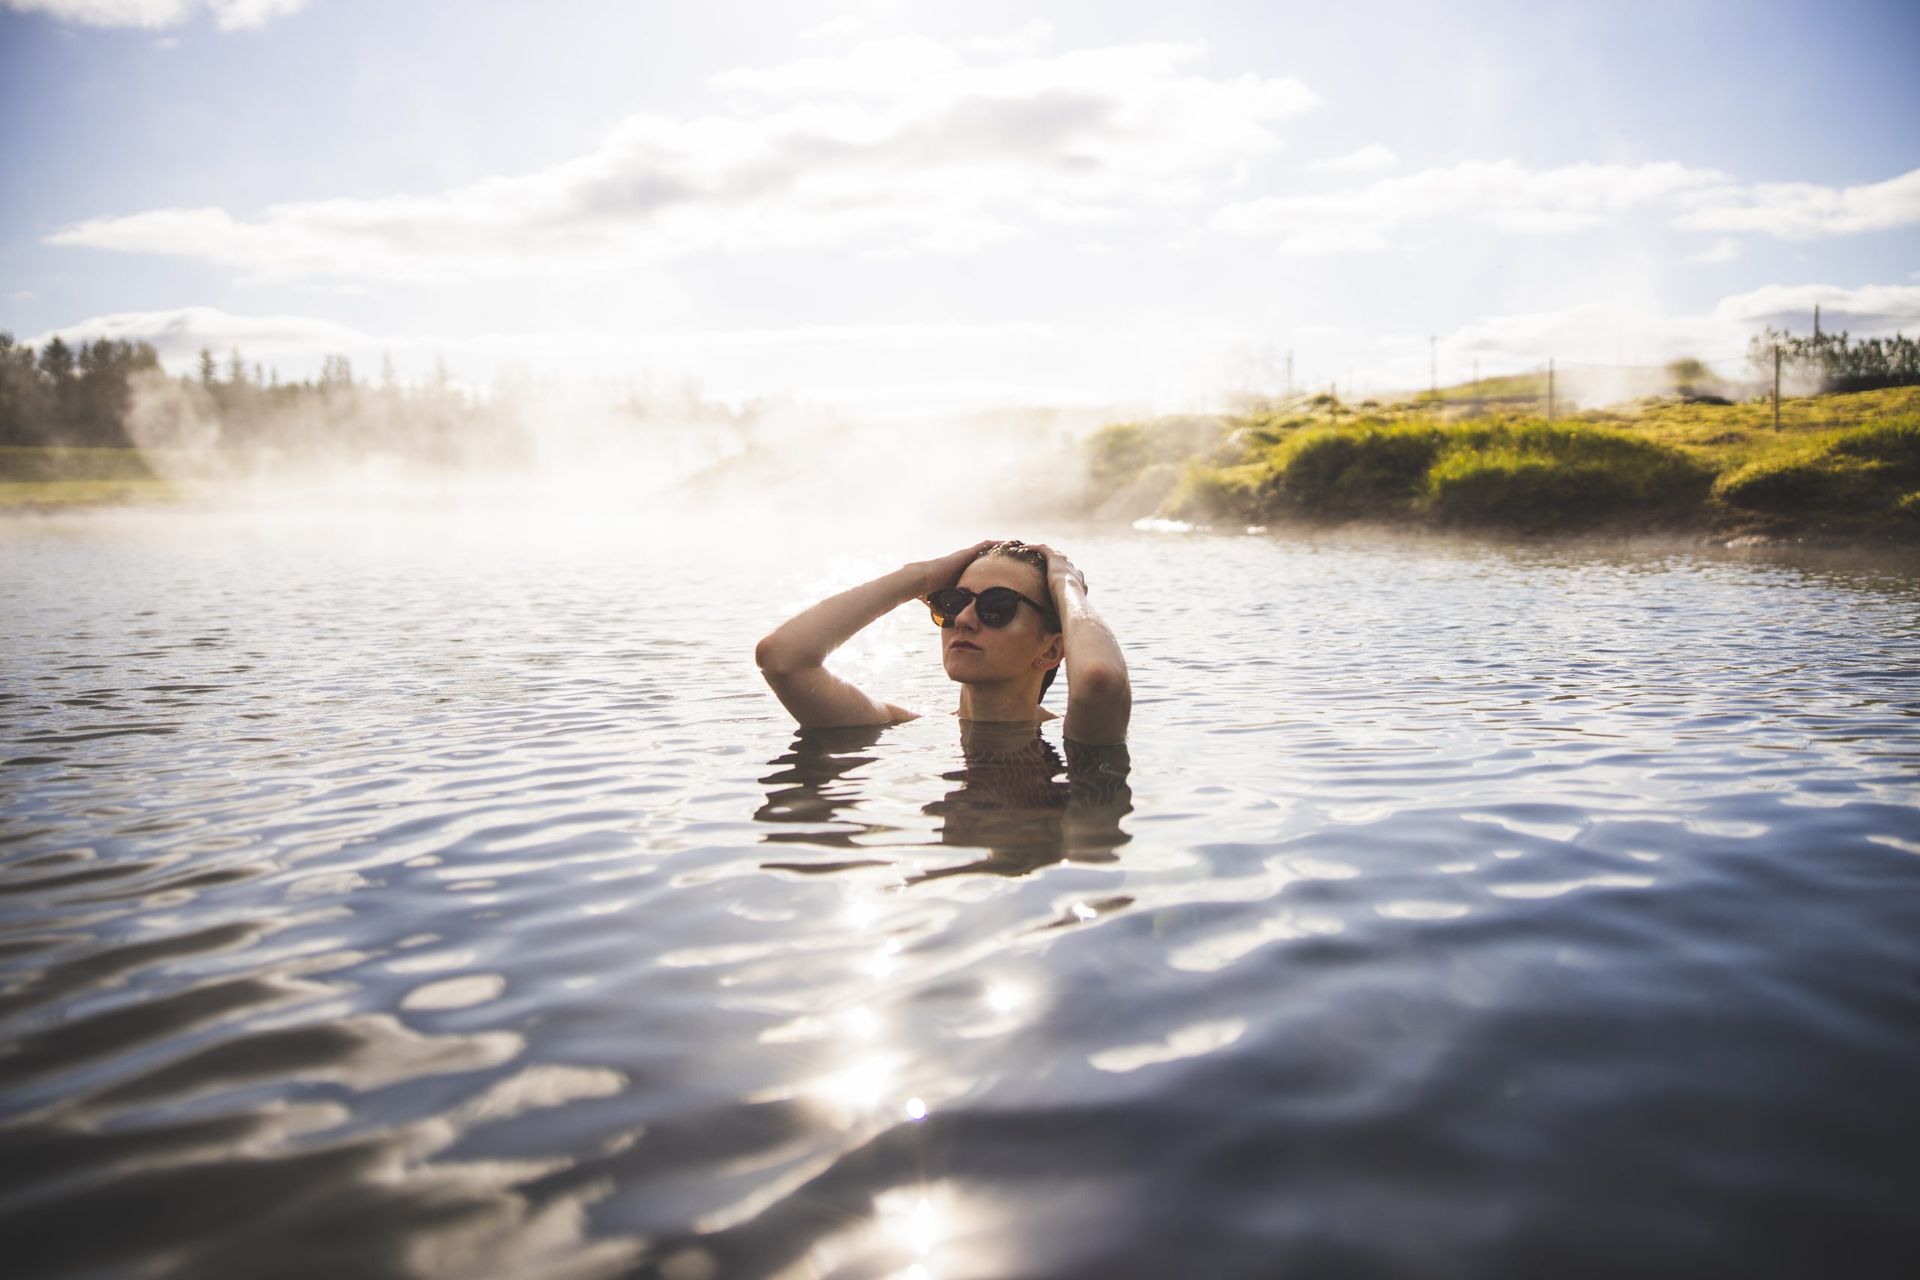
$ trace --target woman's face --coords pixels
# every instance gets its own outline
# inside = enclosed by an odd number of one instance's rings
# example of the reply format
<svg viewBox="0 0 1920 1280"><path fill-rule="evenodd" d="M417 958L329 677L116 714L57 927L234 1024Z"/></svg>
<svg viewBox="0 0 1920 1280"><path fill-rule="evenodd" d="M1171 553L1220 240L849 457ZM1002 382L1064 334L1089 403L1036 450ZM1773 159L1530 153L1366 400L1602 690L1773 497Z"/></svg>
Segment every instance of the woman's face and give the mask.
<svg viewBox="0 0 1920 1280"><path fill-rule="evenodd" d="M965 684L992 683L1017 678L1046 668L1043 657L1057 657L1058 633L1049 631L1042 615L1029 605L1021 604L1010 623L1000 628L987 628L978 619L975 605L970 603L941 634L943 665L950 679ZM957 585L977 593L996 586L1008 587L1036 601L1049 601L1044 575L1036 567L1008 557L996 556L975 561L963 573Z"/></svg>

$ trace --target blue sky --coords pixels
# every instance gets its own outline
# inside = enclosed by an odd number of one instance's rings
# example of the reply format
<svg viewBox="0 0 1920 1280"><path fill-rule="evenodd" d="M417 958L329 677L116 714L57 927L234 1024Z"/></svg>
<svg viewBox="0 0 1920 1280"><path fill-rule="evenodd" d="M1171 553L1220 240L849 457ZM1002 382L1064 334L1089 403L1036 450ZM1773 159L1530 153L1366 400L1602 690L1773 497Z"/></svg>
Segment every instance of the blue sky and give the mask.
<svg viewBox="0 0 1920 1280"><path fill-rule="evenodd" d="M179 368L205 343L305 376L332 350L420 377L440 362L474 384L508 371L658 383L689 378L721 396L781 395L896 410L1026 402L1197 405L1239 389L1275 389L1293 352L1296 383L1424 384L1432 337L1447 379L1558 359L1564 367L1736 355L1762 323L1805 325L1816 301L1831 328L1920 330L1920 8L1909 4L1087 4L1083 5L458 3L401 0L0 0L0 327L22 337L143 336Z"/></svg>

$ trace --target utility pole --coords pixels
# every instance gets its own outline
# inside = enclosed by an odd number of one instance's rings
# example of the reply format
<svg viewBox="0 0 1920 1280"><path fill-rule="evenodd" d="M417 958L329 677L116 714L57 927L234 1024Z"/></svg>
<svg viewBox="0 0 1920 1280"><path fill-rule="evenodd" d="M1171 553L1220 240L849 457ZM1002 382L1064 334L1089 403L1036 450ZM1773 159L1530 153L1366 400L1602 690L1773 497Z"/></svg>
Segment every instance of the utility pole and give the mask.
<svg viewBox="0 0 1920 1280"><path fill-rule="evenodd" d="M1777 341L1774 345L1774 430L1780 430L1780 345Z"/></svg>
<svg viewBox="0 0 1920 1280"><path fill-rule="evenodd" d="M1438 401L1437 378L1437 335L1430 335L1430 393L1433 400Z"/></svg>
<svg viewBox="0 0 1920 1280"><path fill-rule="evenodd" d="M1473 400L1475 417L1479 416L1483 410L1479 386L1478 361L1476 356L1473 361Z"/></svg>
<svg viewBox="0 0 1920 1280"><path fill-rule="evenodd" d="M1554 360L1550 358L1549 363L1547 385L1547 398L1546 417L1550 422L1554 416L1554 401L1555 377Z"/></svg>
<svg viewBox="0 0 1920 1280"><path fill-rule="evenodd" d="M1813 336L1817 341L1821 335L1820 316L1820 306L1816 303L1814 308L1813 325Z"/></svg>

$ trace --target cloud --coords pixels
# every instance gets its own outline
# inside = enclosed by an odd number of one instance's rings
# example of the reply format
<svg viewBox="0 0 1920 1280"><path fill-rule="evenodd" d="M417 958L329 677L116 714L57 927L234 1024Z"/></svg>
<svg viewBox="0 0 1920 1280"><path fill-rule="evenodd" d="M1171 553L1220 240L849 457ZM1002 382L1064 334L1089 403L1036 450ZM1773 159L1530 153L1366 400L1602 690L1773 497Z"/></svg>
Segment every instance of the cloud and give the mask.
<svg viewBox="0 0 1920 1280"><path fill-rule="evenodd" d="M1810 314L1816 305L1821 307L1823 330L1849 329L1866 337L1920 326L1920 285L1871 285L1852 287L1820 284L1790 285L1772 284L1723 299L1714 310L1715 317L1751 328L1761 323L1810 327Z"/></svg>
<svg viewBox="0 0 1920 1280"><path fill-rule="evenodd" d="M1487 375L1555 360L1564 368L1571 364L1604 365L1658 363L1677 355L1726 356L1744 348L1745 332L1727 317L1667 313L1646 308L1593 303L1548 311L1487 315L1460 327L1442 340L1441 351L1480 360Z"/></svg>
<svg viewBox="0 0 1920 1280"><path fill-rule="evenodd" d="M1399 157L1392 149L1380 144L1371 144L1340 156L1315 162L1311 167L1317 170L1346 173L1363 173L1398 167Z"/></svg>
<svg viewBox="0 0 1920 1280"><path fill-rule="evenodd" d="M1724 186L1688 193L1681 200L1686 210L1675 223L1685 229L1760 233L1793 240L1875 231L1920 224L1920 168L1879 183L1842 187L1803 183L1770 183L1744 187Z"/></svg>
<svg viewBox="0 0 1920 1280"><path fill-rule="evenodd" d="M1205 51L1194 44L1136 44L1047 55L958 47L911 35L774 67L735 69L713 78L727 109L704 116L637 115L624 120L593 152L540 170L422 196L337 199L278 204L251 218L213 207L161 209L84 221L47 237L55 245L183 256L224 264L258 277L445 278L607 269L700 252L840 246L968 251L1018 233L1034 223L1093 222L1217 197L1248 163L1280 147L1279 124L1315 106L1315 93L1292 78L1210 77L1192 70Z"/></svg>
<svg viewBox="0 0 1920 1280"><path fill-rule="evenodd" d="M1384 248L1398 232L1441 219L1464 220L1521 235L1560 235L1596 229L1625 214L1645 210L1673 211L1672 224L1680 229L1762 233L1788 239L1859 233L1920 222L1920 170L1875 185L1840 188L1803 184L1736 185L1725 173L1667 162L1632 165L1580 163L1537 170L1507 159L1465 162L1323 193L1268 197L1227 205L1210 222L1219 231L1273 239L1288 252L1313 253ZM1727 255L1724 241L1709 252Z"/></svg>
<svg viewBox="0 0 1920 1280"><path fill-rule="evenodd" d="M0 0L8 8L21 13L45 13L59 21L100 28L164 29L185 24L204 12L211 15L221 31L259 27L274 19L289 16L306 7L310 0Z"/></svg>
<svg viewBox="0 0 1920 1280"><path fill-rule="evenodd" d="M1470 161L1325 193L1263 198L1229 205L1215 214L1210 225L1225 232L1274 238L1289 252L1315 253L1341 249L1384 247L1395 233L1415 224L1446 218L1466 219L1520 234L1558 234L1598 227L1615 213L1673 198L1676 193L1723 179L1721 175L1668 162L1637 165L1575 164L1537 171L1505 158L1497 161Z"/></svg>
<svg viewBox="0 0 1920 1280"><path fill-rule="evenodd" d="M1715 240L1708 248L1687 257L1688 262L1703 264L1721 264L1735 260L1739 255L1739 246L1737 241L1729 236L1722 236Z"/></svg>
<svg viewBox="0 0 1920 1280"><path fill-rule="evenodd" d="M91 318L43 333L29 340L35 346L55 336L69 343L104 339L152 344L165 362L184 365L204 347L225 354L231 347L240 346L248 358L268 360L278 356L304 357L372 347L375 339L352 327L310 316L238 316L208 307L191 307L160 311L115 313Z"/></svg>
<svg viewBox="0 0 1920 1280"><path fill-rule="evenodd" d="M1747 341L1767 325L1807 334L1815 304L1821 307L1823 330L1846 330L1863 337L1913 330L1920 315L1920 284L1850 286L1773 284L1724 297L1707 312L1670 312L1648 307L1589 304L1550 311L1483 316L1440 339L1442 366L1453 366L1449 376L1464 376L1460 366L1477 357L1486 376L1537 366L1556 358L1560 370L1583 377L1597 403L1610 393L1609 374L1629 379L1635 370L1683 356L1702 358L1723 375L1738 378L1747 375ZM1399 343L1405 385L1418 385L1409 375L1416 371L1417 340L1410 336Z"/></svg>

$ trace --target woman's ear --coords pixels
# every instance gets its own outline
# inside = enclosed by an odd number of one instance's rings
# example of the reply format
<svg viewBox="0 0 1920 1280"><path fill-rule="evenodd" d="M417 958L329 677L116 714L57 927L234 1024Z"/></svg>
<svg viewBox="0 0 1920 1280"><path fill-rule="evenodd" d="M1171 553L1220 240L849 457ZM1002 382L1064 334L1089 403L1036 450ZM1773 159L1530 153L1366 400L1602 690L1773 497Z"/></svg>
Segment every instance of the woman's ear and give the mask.
<svg viewBox="0 0 1920 1280"><path fill-rule="evenodd" d="M1047 646L1035 660L1034 669L1044 671L1059 666L1064 658L1064 634L1055 632L1051 635Z"/></svg>

